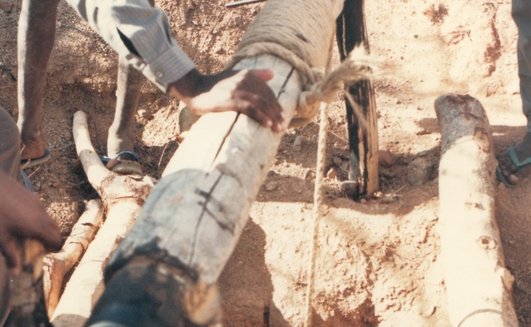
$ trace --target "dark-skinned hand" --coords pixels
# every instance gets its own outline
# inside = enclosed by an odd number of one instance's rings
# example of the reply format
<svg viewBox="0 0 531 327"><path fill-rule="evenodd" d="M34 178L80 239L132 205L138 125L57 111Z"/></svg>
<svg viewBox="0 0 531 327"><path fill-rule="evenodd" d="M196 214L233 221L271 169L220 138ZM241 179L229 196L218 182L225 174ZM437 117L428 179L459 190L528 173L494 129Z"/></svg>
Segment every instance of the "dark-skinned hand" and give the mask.
<svg viewBox="0 0 531 327"><path fill-rule="evenodd" d="M243 113L256 121L261 125L271 129L277 133L286 130L283 111L271 89L265 82L273 78L273 70L256 70L226 71L213 75L203 75L194 69L182 78L168 86L168 92L183 102L196 114L200 115L211 112L232 111Z"/></svg>
<svg viewBox="0 0 531 327"><path fill-rule="evenodd" d="M35 239L41 242L48 251L58 251L61 246L62 240L59 228L53 219L47 214L38 197L29 191L4 172L0 170L0 252L5 256L7 265L15 275L19 273L21 268L21 257L18 246L20 240L28 238Z"/></svg>

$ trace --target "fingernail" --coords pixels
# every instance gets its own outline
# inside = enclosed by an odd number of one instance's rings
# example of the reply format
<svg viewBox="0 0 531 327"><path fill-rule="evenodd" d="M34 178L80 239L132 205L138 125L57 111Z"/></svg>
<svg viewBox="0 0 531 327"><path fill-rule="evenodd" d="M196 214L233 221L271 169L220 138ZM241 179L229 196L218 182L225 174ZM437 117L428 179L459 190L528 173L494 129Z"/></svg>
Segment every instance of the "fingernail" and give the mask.
<svg viewBox="0 0 531 327"><path fill-rule="evenodd" d="M267 120L264 125L264 126L268 128L272 126L273 124L271 120Z"/></svg>

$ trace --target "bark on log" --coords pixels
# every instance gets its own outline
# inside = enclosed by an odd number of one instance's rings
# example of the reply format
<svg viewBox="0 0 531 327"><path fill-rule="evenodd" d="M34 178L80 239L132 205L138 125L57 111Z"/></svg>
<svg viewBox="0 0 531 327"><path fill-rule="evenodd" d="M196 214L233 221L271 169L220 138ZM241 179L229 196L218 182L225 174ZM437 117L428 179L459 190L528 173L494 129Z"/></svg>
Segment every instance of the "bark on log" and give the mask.
<svg viewBox="0 0 531 327"><path fill-rule="evenodd" d="M347 91L351 94L354 101L361 111L362 117L356 117L354 109L349 101L345 98L346 114L348 124L349 146L350 151L349 158L349 180L358 182L356 194L348 194L355 197L371 197L378 189L378 139L377 116L375 94L372 82L368 80L362 80L348 87ZM366 29L363 7L363 0L345 0L343 10L337 21L336 37L341 60L345 59L356 46L364 46L369 54L370 52L369 42ZM361 123L362 120L368 124Z"/></svg>
<svg viewBox="0 0 531 327"><path fill-rule="evenodd" d="M497 162L494 156L491 129L485 112L480 102L468 95L445 94L435 101L435 108L441 129L442 140L439 173L440 222L438 226L441 239L441 256L446 287L449 315L453 327L481 327L519 326L511 299L512 276L505 267L501 241L494 214L496 177L495 172Z"/></svg>
<svg viewBox="0 0 531 327"><path fill-rule="evenodd" d="M103 210L101 200L90 200L85 211L74 226L70 235L65 242L61 251L47 255L44 259L44 271L43 278L44 292L46 299L48 316L52 317L62 292L64 277L79 260L93 239L103 220Z"/></svg>
<svg viewBox="0 0 531 327"><path fill-rule="evenodd" d="M52 323L55 327L73 327L82 326L91 313L93 306L103 291L103 268L111 255L130 228L153 185L149 177L122 175L115 174L105 168L93 148L88 130L86 115L82 112L78 112L74 115L73 132L77 151L89 181L101 196L106 214L106 219L69 281L55 311Z"/></svg>

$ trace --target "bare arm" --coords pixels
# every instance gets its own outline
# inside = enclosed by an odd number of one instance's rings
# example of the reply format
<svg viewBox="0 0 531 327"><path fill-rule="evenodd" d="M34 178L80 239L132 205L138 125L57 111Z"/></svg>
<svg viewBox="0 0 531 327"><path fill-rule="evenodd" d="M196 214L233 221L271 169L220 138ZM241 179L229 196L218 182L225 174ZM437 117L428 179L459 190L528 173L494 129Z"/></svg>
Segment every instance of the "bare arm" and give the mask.
<svg viewBox="0 0 531 327"><path fill-rule="evenodd" d="M236 111L247 115L262 125L278 132L285 130L281 108L272 92L265 82L272 78L272 72L268 70L254 71L226 71L213 75L203 75L198 72L193 62L172 38L167 17L162 9L152 7L147 0L109 0L105 1L89 0L67 0L83 19L88 21L89 25L100 34L105 41L134 67L138 69L162 90L171 94L183 101L197 114L222 111Z"/></svg>

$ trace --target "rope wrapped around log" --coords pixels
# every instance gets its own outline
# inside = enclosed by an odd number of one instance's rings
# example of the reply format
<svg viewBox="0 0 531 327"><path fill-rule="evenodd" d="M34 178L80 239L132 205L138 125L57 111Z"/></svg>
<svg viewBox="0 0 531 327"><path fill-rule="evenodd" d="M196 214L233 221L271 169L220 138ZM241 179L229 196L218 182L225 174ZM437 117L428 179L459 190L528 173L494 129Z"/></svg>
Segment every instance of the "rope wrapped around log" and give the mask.
<svg viewBox="0 0 531 327"><path fill-rule="evenodd" d="M303 90L299 97L296 116L290 121L290 127L299 127L308 123L315 117L319 110L319 102L331 103L339 91L343 89L344 83L352 83L362 79L366 79L375 73L375 61L367 55L363 47L356 49L334 70L330 71L332 52L334 41L333 37L336 27L335 22L343 7L343 1L337 0L324 1L320 0L268 0L245 34L232 58L227 64L225 69L231 69L240 61L245 58L249 58L264 54L270 54L279 57L293 66L298 72L303 86Z"/></svg>

